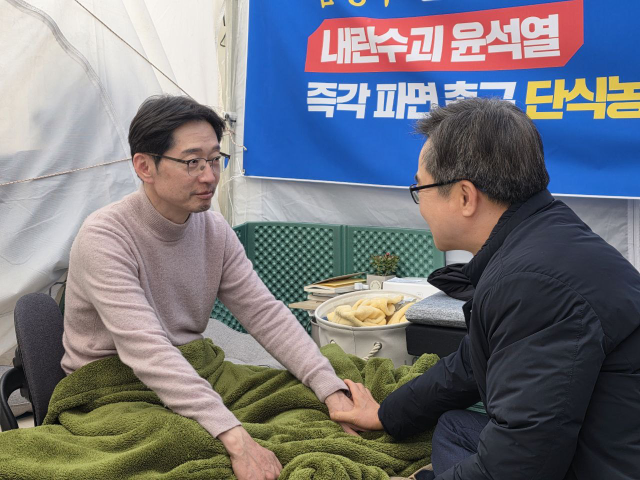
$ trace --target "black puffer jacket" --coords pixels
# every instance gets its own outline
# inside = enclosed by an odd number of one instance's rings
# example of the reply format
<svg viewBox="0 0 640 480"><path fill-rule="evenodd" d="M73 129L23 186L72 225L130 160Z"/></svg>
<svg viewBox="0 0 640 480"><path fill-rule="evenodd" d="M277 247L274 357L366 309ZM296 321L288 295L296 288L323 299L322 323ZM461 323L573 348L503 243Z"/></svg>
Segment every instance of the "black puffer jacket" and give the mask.
<svg viewBox="0 0 640 480"><path fill-rule="evenodd" d="M464 305L468 334L458 351L441 360L435 367L386 398L378 414L387 432L399 439L433 426L444 411L467 407L481 398L491 419L481 435L478 452L438 479L444 479L635 480L640 479L640 274L625 258L587 227L563 202L555 201L546 189L522 204L512 206L499 221L485 245L463 270L476 288L473 299Z"/></svg>

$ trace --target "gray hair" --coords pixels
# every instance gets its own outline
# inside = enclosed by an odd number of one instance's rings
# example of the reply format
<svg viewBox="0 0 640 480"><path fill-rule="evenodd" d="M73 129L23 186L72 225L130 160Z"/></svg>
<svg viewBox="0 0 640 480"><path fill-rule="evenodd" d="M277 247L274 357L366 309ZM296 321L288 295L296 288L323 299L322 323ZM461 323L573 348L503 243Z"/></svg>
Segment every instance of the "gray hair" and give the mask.
<svg viewBox="0 0 640 480"><path fill-rule="evenodd" d="M429 147L420 162L437 183L460 179L469 180L494 202L509 205L525 201L536 193L546 188L549 182L549 176L545 166L542 141L539 132L529 117L521 110L510 102L493 98L469 98L452 103L445 107L435 109L416 123L416 131L429 139ZM441 194L448 196L453 185L438 187Z"/></svg>

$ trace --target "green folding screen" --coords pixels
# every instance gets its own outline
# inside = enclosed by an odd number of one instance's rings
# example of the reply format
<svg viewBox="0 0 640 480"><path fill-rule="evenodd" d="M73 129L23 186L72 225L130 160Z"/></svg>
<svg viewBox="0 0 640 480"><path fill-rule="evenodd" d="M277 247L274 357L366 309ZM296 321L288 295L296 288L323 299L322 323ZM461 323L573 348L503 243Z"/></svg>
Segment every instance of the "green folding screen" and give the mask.
<svg viewBox="0 0 640 480"><path fill-rule="evenodd" d="M306 299L303 286L325 278L351 272L368 271L370 255L388 252L399 255L398 276L427 276L435 269L444 266L444 254L435 248L431 234L428 230L371 227L358 227L341 225L298 223L256 222L243 224L234 228L258 275L276 298L287 304ZM239 331L245 331L241 325L218 299L210 316ZM310 320L306 311L294 309L294 314L306 330L310 332Z"/></svg>

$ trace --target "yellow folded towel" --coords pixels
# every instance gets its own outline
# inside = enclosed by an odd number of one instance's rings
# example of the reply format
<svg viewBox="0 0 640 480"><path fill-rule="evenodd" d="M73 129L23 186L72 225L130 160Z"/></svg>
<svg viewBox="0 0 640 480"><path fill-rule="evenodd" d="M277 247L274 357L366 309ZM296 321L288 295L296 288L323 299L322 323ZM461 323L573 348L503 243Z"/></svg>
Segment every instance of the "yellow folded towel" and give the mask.
<svg viewBox="0 0 640 480"><path fill-rule="evenodd" d="M371 306L378 309L383 312L385 316L389 316L394 314L395 310L395 304L403 300L403 295L398 295L394 297L380 297L360 299L353 305L353 309L357 309L361 305Z"/></svg>
<svg viewBox="0 0 640 480"><path fill-rule="evenodd" d="M417 302L412 302L405 305L399 310L395 313L387 323L388 325L400 323L408 321L406 320L405 314L408 308Z"/></svg>
<svg viewBox="0 0 640 480"><path fill-rule="evenodd" d="M358 327L363 326L381 326L393 323L399 323L406 320L404 314L409 306L416 302L404 306L396 312L395 305L403 300L403 295L398 295L394 297L384 297L366 298L358 300L353 306L343 305L336 308L334 312L329 313L327 317L329 321L339 324Z"/></svg>
<svg viewBox="0 0 640 480"><path fill-rule="evenodd" d="M334 312L329 313L327 317L329 321L334 323L351 326L378 326L386 324L386 316L382 311L374 307L366 305L360 305L355 310L352 306L344 305L336 308Z"/></svg>

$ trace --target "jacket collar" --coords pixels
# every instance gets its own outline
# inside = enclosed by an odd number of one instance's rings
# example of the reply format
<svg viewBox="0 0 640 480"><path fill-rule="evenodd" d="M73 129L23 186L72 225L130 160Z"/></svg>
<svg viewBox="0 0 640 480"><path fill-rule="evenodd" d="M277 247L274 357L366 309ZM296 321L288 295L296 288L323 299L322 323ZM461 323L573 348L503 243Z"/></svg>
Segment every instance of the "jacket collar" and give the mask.
<svg viewBox="0 0 640 480"><path fill-rule="evenodd" d="M538 211L552 203L554 199L548 190L546 189L535 194L526 201L522 203L513 204L504 212L493 229L489 237L481 249L467 265L463 268L463 272L471 281L476 288L484 270L493 256L502 245L509 234L521 223L526 219Z"/></svg>

